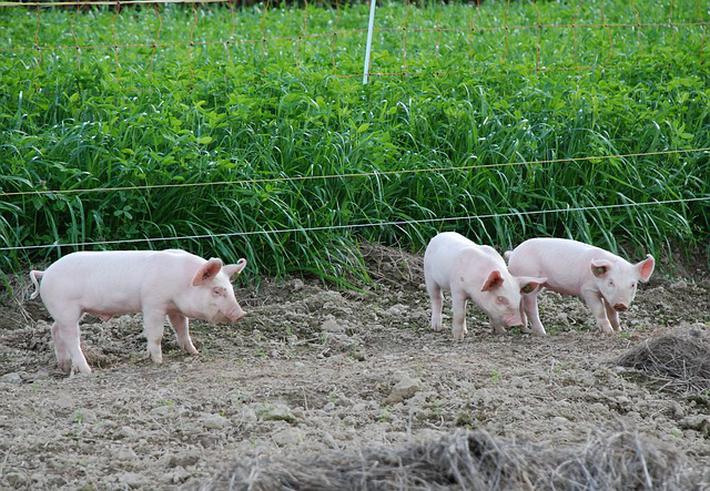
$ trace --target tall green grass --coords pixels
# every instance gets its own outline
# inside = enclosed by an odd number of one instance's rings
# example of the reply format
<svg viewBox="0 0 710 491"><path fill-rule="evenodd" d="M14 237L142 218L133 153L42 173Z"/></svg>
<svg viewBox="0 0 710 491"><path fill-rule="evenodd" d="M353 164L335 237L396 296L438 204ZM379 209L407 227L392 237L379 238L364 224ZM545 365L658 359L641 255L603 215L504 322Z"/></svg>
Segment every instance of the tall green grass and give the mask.
<svg viewBox="0 0 710 491"><path fill-rule="evenodd" d="M710 147L710 96L706 36L708 13L697 1L603 0L588 2L486 2L482 5L386 4L378 7L372 71L407 75L374 77L366 87L360 81L365 33L367 6L280 8L175 7L121 11L0 9L0 191L58 190L243 180L285 176L310 176L458 166L474 168L395 175L136 190L0 196L0 247L259 231L618 204L710 196L710 153L700 152L476 169L476 165ZM438 230L456 230L503 250L532 235L567 236L634 255L707 244L709 236L708 200L689 203L341 230L190 239L108 247L181 247L206 256L250 257L253 275L310 272L336 281L365 274L355 246L362 239L418 249ZM0 252L0 268L15 272L74 250L67 247ZM548 24L604 24L608 27L560 28Z"/></svg>

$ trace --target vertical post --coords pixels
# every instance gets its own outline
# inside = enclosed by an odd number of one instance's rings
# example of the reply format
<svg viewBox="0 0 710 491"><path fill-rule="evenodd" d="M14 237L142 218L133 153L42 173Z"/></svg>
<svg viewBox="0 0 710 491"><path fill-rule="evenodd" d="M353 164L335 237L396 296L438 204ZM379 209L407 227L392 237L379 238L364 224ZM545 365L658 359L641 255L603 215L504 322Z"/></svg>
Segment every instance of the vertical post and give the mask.
<svg viewBox="0 0 710 491"><path fill-rule="evenodd" d="M365 58L364 66L363 79L363 84L367 84L368 80L372 42L372 38L374 26L375 11L376 5L376 0L371 0L370 5L369 21L367 38Z"/></svg>

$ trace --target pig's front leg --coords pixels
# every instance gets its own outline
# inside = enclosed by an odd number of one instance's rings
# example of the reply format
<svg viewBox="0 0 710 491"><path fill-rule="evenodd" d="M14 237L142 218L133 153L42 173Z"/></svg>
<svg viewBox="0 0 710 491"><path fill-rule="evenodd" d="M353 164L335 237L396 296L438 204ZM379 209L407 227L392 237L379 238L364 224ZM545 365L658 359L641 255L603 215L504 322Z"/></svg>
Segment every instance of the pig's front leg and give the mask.
<svg viewBox="0 0 710 491"><path fill-rule="evenodd" d="M531 326L532 334L539 336L545 336L546 332L539 316L537 294L523 295L523 303L525 315L521 317L529 319ZM524 328L524 332L528 331ZM526 320L524 326L527 322Z"/></svg>
<svg viewBox="0 0 710 491"><path fill-rule="evenodd" d="M618 312L611 307L605 299L602 299L606 312L609 321L613 329L617 331L622 331L621 327Z"/></svg>
<svg viewBox="0 0 710 491"><path fill-rule="evenodd" d="M153 362L157 364L162 364L162 356L161 343L163 334L165 317L166 313L160 310L146 310L143 312L144 320L144 334L147 339L147 350Z"/></svg>
<svg viewBox="0 0 710 491"><path fill-rule="evenodd" d="M584 292L582 297L585 303L592 312L601 331L606 334L613 334L613 329L607 316L606 308L604 304L604 300L600 297L599 293L595 291L590 291L588 292Z"/></svg>
<svg viewBox="0 0 710 491"><path fill-rule="evenodd" d="M198 355L198 351L193 344L189 332L189 321L187 317L181 314L174 312L168 314L169 321L175 331L179 346L184 349L188 353L194 355Z"/></svg>
<svg viewBox="0 0 710 491"><path fill-rule="evenodd" d="M468 298L464 293L452 291L452 331L454 339L459 341L463 340L467 333L466 320L466 307Z"/></svg>

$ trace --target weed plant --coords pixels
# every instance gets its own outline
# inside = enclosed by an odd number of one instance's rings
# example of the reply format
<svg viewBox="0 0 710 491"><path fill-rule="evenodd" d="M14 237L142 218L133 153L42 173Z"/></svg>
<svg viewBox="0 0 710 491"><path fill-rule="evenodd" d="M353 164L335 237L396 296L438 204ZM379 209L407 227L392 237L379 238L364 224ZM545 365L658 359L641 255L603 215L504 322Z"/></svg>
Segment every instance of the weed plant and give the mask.
<svg viewBox="0 0 710 491"><path fill-rule="evenodd" d="M56 244L53 248L0 251L0 267L5 272L23 270L77 249L60 244L243 232L255 235L111 244L104 248L180 247L205 256L249 257L251 274L311 273L335 281L365 277L357 242L367 240L419 250L437 230L456 230L502 251L531 236L568 236L638 257L644 252L660 253L709 243L710 160L708 151L629 157L606 156L710 147L710 103L706 9L701 1L600 0L588 2L485 2L481 4L382 4L378 7L370 84L360 83L368 5L248 6L161 6L154 9L0 9L0 247ZM639 203L694 198L693 202L360 228L261 234L266 231ZM198 184L297 176L341 175L430 168L434 171L290 181L267 181L144 189L113 189L170 184ZM500 167L486 165L590 156L600 158ZM12 195L6 193L84 189L92 191Z"/></svg>

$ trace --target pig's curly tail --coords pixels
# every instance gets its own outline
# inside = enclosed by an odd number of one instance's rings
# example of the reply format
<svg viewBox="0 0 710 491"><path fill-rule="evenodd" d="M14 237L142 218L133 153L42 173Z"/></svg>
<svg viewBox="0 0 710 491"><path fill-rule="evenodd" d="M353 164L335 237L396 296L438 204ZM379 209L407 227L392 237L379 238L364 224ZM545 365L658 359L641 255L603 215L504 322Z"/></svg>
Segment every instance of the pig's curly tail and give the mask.
<svg viewBox="0 0 710 491"><path fill-rule="evenodd" d="M36 290L30 295L30 299L35 299L39 294L39 281L42 277L44 275L44 271L32 270L29 275L32 282Z"/></svg>

